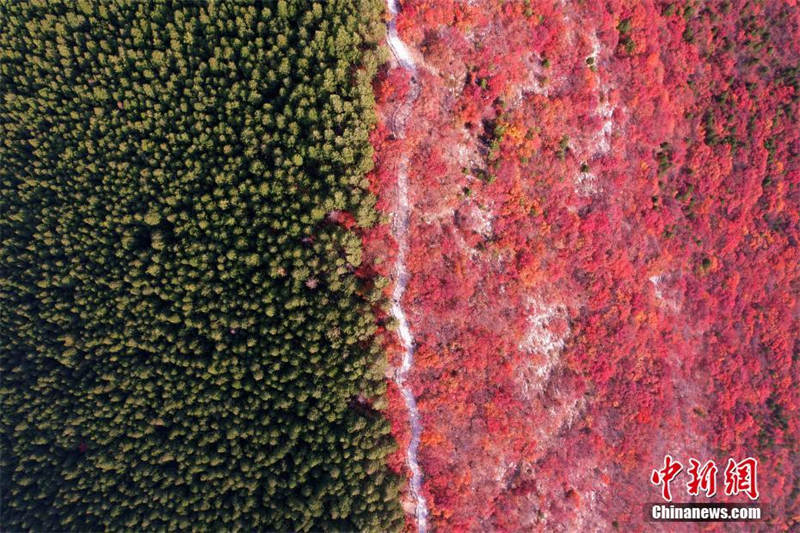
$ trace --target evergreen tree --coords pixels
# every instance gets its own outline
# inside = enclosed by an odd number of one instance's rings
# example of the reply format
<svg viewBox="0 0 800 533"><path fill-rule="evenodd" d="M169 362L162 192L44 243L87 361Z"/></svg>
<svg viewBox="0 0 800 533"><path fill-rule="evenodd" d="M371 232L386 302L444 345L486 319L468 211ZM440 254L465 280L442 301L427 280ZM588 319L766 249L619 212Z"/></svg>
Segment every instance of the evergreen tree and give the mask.
<svg viewBox="0 0 800 533"><path fill-rule="evenodd" d="M324 216L333 209L351 212L362 227L375 223L374 200L364 186L372 155L367 136L374 119L371 85L381 36L381 2L374 0L227 2L61 2L34 0L0 5L0 320L2 524L8 530L56 531L175 529L228 530L388 530L401 528L404 518L397 500L399 479L387 470L384 459L393 449L387 422L373 406L383 405L382 356L374 325L375 291L351 273L361 260L360 238Z"/></svg>

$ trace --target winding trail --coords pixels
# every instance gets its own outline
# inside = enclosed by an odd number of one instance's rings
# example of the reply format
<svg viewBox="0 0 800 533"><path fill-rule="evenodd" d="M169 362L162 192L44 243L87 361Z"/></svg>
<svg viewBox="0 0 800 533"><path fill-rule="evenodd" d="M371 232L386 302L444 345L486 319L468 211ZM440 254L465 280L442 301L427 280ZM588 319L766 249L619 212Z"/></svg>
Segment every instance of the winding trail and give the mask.
<svg viewBox="0 0 800 533"><path fill-rule="evenodd" d="M419 533L426 533L428 525L428 510L426 501L422 493L422 473L417 457L422 427L420 416L412 389L406 382L411 368L416 347L406 314L402 306L402 300L408 281L409 276L406 267L406 257L408 250L408 233L410 217L410 208L408 198L408 155L404 153L401 157L397 169L397 204L392 227L398 250L393 270L395 283L392 295L391 312L398 324L398 334L404 351L401 366L394 372L394 380L401 392L408 412L411 436L406 455L407 464L411 472L410 491L415 503L415 516ZM390 127L396 138L401 139L405 137L405 122L420 92L416 65L409 49L399 36L396 29L396 19L398 11L396 0L387 0L387 6L391 17L387 24L387 42L399 65L411 74L411 89L402 103L394 113L394 117L401 116L402 120L392 120Z"/></svg>

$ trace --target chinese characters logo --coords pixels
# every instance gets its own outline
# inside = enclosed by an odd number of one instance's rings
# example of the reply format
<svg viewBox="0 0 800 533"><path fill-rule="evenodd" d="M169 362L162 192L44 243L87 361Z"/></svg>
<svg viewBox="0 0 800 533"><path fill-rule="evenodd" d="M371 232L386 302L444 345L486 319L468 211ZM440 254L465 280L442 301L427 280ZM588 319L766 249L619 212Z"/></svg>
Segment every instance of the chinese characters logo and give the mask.
<svg viewBox="0 0 800 533"><path fill-rule="evenodd" d="M738 462L730 457L723 473L724 491L725 496L747 495L752 501L759 498L757 470L758 461L751 457ZM690 458L687 473L689 477L686 487L688 495L697 496L702 494L709 499L717 493L717 477L718 467L712 459L702 463L694 458ZM684 469L684 465L674 459L669 455L665 455L663 467L652 471L650 480L652 484L661 487L662 498L668 502L672 501L671 483Z"/></svg>

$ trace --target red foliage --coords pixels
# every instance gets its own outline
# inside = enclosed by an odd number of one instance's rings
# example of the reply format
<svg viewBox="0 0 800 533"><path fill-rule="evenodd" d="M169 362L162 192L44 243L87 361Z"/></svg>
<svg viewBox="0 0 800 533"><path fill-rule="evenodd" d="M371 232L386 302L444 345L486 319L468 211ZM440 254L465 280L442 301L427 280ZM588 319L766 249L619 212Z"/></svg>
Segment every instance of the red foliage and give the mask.
<svg viewBox="0 0 800 533"><path fill-rule="evenodd" d="M760 501L770 517L764 528L789 529L798 525L800 409L800 250L800 132L798 128L800 15L793 2L544 1L487 3L411 0L404 3L398 26L403 37L419 54L422 91L406 124L406 139L391 139L387 126L409 86L403 69L391 69L375 84L383 122L373 134L377 166L371 177L379 208L390 215L394 204L395 170L400 153L410 154L410 199L413 205L408 267L412 275L404 301L419 348L411 377L425 428L419 453L433 524L446 531L605 528L614 523L623 531L643 528L641 506L660 497L649 477L667 453L684 461L759 458ZM377 269L388 276L394 246L385 225L367 235L367 257L380 259ZM394 393L389 404L397 437L404 439L402 400ZM688 501L688 496L673 484L674 501ZM718 494L713 501L746 501Z"/></svg>

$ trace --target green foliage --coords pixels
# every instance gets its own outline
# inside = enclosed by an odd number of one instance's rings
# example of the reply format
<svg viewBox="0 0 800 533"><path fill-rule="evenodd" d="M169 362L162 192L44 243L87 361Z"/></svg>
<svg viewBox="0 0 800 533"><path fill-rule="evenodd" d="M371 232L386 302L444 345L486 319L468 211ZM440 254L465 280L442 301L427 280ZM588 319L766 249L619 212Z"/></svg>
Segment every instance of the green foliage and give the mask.
<svg viewBox="0 0 800 533"><path fill-rule="evenodd" d="M674 156L674 151L671 145L666 142L660 144L660 150L656 154L656 159L658 162L658 170L659 174L662 174L672 167Z"/></svg>
<svg viewBox="0 0 800 533"><path fill-rule="evenodd" d="M559 140L558 150L556 152L556 156L562 161L566 159L566 156L569 150L569 136L565 135Z"/></svg>
<svg viewBox="0 0 800 533"><path fill-rule="evenodd" d="M382 33L380 0L241 2L31 2L4 2L0 8L0 315L2 523L5 530L65 531L194 529L207 530L389 530L401 528L404 519L396 497L399 480L386 469L385 457L393 448L388 422L370 405L382 405L385 390L372 310L375 297L352 272L361 261L360 239L325 217L331 209L353 212L359 225L375 223L374 200L364 186L372 155L367 136L374 120L371 80Z"/></svg>
<svg viewBox="0 0 800 533"><path fill-rule="evenodd" d="M626 18L619 21L617 28L619 35L619 46L629 55L633 53L635 49L635 44L631 37L631 33L632 27L630 18Z"/></svg>

